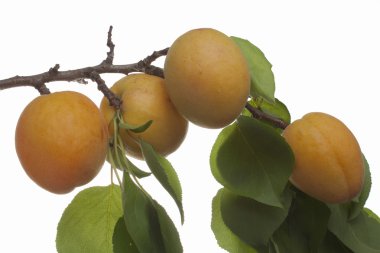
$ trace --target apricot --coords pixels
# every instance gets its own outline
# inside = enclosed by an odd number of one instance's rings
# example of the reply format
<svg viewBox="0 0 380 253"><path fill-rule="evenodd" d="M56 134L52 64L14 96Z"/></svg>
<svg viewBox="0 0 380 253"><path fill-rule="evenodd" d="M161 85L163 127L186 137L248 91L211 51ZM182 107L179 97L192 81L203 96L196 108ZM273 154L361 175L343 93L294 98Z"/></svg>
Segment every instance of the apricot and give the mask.
<svg viewBox="0 0 380 253"><path fill-rule="evenodd" d="M154 76L146 74L131 74L117 81L110 89L123 100L121 109L123 120L130 125L137 126L142 125L150 120L154 121L145 132L137 133L124 129L118 129L126 147L127 154L139 159L143 159L138 140L139 138L152 145L156 152L164 156L166 156L178 149L186 136L188 125L188 121L181 115L178 112L172 103L166 91L164 84L164 79ZM109 124L109 131L111 135L114 133L113 119L115 114L115 109L109 105L107 98L103 98L101 102L100 108Z"/></svg>
<svg viewBox="0 0 380 253"><path fill-rule="evenodd" d="M247 101L250 87L250 75L247 63L241 51L231 38L219 31L209 28L202 28L188 31L175 40L171 46L166 57L164 65L165 86L173 103L181 114L190 121L197 125L208 128L220 128L226 126L236 119L243 109Z"/></svg>
<svg viewBox="0 0 380 253"><path fill-rule="evenodd" d="M63 91L37 97L28 104L21 114L17 123L15 135L15 145L17 154L22 166L29 177L41 187L53 193L61 194L71 192L75 187L87 184L97 175L105 161L108 145L108 134L106 122L97 106L86 96L77 92L69 91Z"/></svg>
<svg viewBox="0 0 380 253"><path fill-rule="evenodd" d="M293 184L302 191L311 196L321 201L328 203L342 203L350 200L359 194L362 188L365 173L361 150L357 140L353 134L345 124L333 116L323 113L317 112L313 112L306 115L301 119L295 121L288 126L283 132L283 136L293 150L295 157L295 166L290 179Z"/></svg>

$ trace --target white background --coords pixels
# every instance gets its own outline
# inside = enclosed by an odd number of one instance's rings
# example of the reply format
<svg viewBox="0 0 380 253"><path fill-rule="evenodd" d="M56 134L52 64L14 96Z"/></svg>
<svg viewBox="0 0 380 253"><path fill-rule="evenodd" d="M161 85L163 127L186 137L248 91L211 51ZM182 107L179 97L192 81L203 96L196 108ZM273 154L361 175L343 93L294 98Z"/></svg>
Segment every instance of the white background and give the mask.
<svg viewBox="0 0 380 253"><path fill-rule="evenodd" d="M107 56L106 35L109 25L114 25L113 41L116 45L115 64L124 64L138 61L156 50L167 47L181 34L193 28L211 27L228 34L248 39L262 50L273 65L276 82L276 97L285 102L294 120L311 111L323 111L338 117L349 126L358 139L371 167L373 178L372 192L366 205L380 214L380 180L378 92L380 67L380 5L375 1L198 1L107 1L105 5L95 1L43 1L39 0L27 1L12 0L0 2L0 80L16 75L27 75L40 73L59 63L62 70L91 66L99 63ZM56 226L64 209L82 187L66 195L54 195L39 188L25 174L18 161L14 148L14 131L19 114L27 104L39 94L34 89L26 87L0 91L0 202L0 252L55 252ZM212 198L220 187L212 177L208 161L210 150L219 130L202 129L191 125L187 138L181 148L168 158L177 170L183 187L183 197L186 219L185 224L181 227L177 209L171 200L152 179L144 182L154 195L168 210L179 230L185 253L202 252L224 252L218 247L210 228ZM55 83L48 85L52 91L67 89L80 91L86 94L98 104L102 97L93 83L86 86L73 83ZM110 183L109 169L106 165L96 179L88 185L106 185ZM110 86L121 75L103 75ZM162 60L156 64L162 65Z"/></svg>

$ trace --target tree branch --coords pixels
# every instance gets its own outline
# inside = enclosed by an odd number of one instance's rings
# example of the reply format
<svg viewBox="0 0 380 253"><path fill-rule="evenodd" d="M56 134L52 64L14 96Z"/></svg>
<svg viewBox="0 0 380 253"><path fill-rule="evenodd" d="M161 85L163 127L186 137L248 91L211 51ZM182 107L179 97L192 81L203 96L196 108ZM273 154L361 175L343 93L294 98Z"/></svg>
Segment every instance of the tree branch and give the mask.
<svg viewBox="0 0 380 253"><path fill-rule="evenodd" d="M104 64L113 64L114 55L114 51L115 45L112 40L112 32L113 28L111 25L108 32L107 45L110 50L107 54L107 58L101 63Z"/></svg>
<svg viewBox="0 0 380 253"><path fill-rule="evenodd" d="M150 74L154 74L158 76L163 77L163 71L161 68L151 65L146 65L141 61L136 63L122 65L106 64L102 63L98 65L94 66L71 70L59 71L58 68L51 68L49 71L39 74L27 76L16 76L6 79L0 81L0 90L24 86L29 86L36 87L42 83L48 83L58 81L75 81L79 80L92 79L93 72L99 74L110 73L118 73L127 75L133 72L142 72Z"/></svg>
<svg viewBox="0 0 380 253"><path fill-rule="evenodd" d="M112 40L112 26L110 26L107 39L107 46L109 49L106 59L97 65L73 70L59 71L60 67L58 63L47 71L39 74L27 76L16 76L6 79L0 80L0 90L18 87L27 86L33 87L38 90L40 94L49 94L50 92L46 85L48 83L60 81L65 81L69 82L73 81L86 84L90 80L97 83L98 88L108 99L110 104L116 108L120 108L122 101L110 90L101 76L101 74L110 73L116 73L128 75L133 72L141 72L152 75L158 76L163 78L164 74L163 69L151 64L160 57L167 55L169 48L156 51L142 60L132 64L118 65L113 64L115 45ZM266 121L277 127L284 129L286 128L287 124L280 119L274 117L263 112L247 103L246 107L252 114L257 119Z"/></svg>
<svg viewBox="0 0 380 253"><path fill-rule="evenodd" d="M107 86L105 82L98 73L94 72L93 71L90 75L90 78L95 82L98 84L98 90L100 90L109 101L110 105L119 110L122 103L121 99L116 96Z"/></svg>
<svg viewBox="0 0 380 253"><path fill-rule="evenodd" d="M41 95L51 94L50 93L50 91L44 83L40 83L42 84L36 86L35 88L38 90Z"/></svg>
<svg viewBox="0 0 380 253"><path fill-rule="evenodd" d="M105 82L101 77L101 74L108 73L119 73L127 75L132 72L142 72L153 75L163 77L163 71L161 68L151 65L156 59L167 54L168 48L154 52L142 60L133 64L119 65L113 65L115 43L112 40L112 27L111 25L108 32L107 45L109 48L106 59L102 61L99 65L72 70L61 71L59 70L60 66L57 64L46 72L39 74L28 76L16 76L6 79L0 81L0 90L17 87L26 86L31 86L38 90L40 94L49 94L50 92L46 85L48 83L60 81L66 81L68 82L73 81L86 84L88 83L87 78L97 83L99 89L108 99L111 105L118 109L122 103L120 99L113 94L111 90L107 86Z"/></svg>

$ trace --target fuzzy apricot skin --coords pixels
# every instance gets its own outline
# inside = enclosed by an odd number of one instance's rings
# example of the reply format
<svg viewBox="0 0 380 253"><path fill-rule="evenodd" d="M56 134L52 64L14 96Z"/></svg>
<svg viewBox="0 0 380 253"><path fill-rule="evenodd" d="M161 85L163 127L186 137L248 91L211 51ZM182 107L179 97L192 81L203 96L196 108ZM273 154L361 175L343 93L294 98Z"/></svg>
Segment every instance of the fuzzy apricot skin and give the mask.
<svg viewBox="0 0 380 253"><path fill-rule="evenodd" d="M37 97L26 106L19 118L16 129L15 138L16 151L22 166L29 177L41 187L53 193L59 194L68 193L78 186L85 185L97 175L105 161L108 145L108 134L106 122L97 106L87 97L79 93L71 91L63 91Z"/></svg>
<svg viewBox="0 0 380 253"><path fill-rule="evenodd" d="M305 115L303 118L295 121L284 130L283 136L291 147L295 156L295 167L291 176L290 181L299 189L313 197L321 201L328 203L342 203L347 202L359 194L362 188L363 184L365 170L360 147L355 137L345 124L333 116L324 113L314 112Z"/></svg>
<svg viewBox="0 0 380 253"><path fill-rule="evenodd" d="M230 37L216 30L208 28L190 30L175 40L171 46L166 57L164 65L165 85L171 99L180 113L191 122L202 127L209 128L220 128L229 124L235 120L244 108L249 94L250 86L250 75L247 63L240 49Z"/></svg>
<svg viewBox="0 0 380 253"><path fill-rule="evenodd" d="M143 124L150 120L154 121L148 129L141 133L134 133L121 128L119 131L126 146L126 152L130 155L139 159L144 159L137 140L141 139L152 145L156 152L161 155L166 156L177 150L184 140L187 133L188 125L188 121L180 115L172 103L165 89L164 82L162 78L146 74L131 74L117 81L111 88L115 95L122 99L122 103L121 110L124 121L131 125L138 126ZM115 110L108 102L106 98L102 99L100 107L109 125L109 131L112 136L114 132L113 121Z"/></svg>

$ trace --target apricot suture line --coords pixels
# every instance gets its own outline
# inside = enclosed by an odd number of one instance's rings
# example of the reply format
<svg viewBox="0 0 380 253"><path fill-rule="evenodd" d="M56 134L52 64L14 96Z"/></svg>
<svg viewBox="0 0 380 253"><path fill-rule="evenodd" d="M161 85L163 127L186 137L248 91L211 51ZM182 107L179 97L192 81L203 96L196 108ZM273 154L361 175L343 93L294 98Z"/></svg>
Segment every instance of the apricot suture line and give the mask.
<svg viewBox="0 0 380 253"><path fill-rule="evenodd" d="M0 81L0 90L18 87L27 86L34 87L41 94L49 94L50 92L46 85L48 83L60 81L75 82L87 84L87 79L97 83L99 89L108 100L111 105L118 109L120 108L122 101L110 90L101 76L101 74L110 73L117 73L127 75L134 72L140 72L164 78L163 68L158 67L151 64L159 58L167 55L169 49L168 47L154 52L143 59L135 63L119 65L115 65L113 62L114 58L114 51L115 45L112 40L112 27L111 25L108 32L107 45L109 51L105 60L103 60L100 64L93 66L70 70L60 71L60 65L56 64L47 71L39 74L27 76L21 76L17 75L13 77L1 80ZM254 118L268 122L277 127L284 129L286 128L287 124L280 119L279 119L267 114L259 109L252 106L247 103L246 108L251 113Z"/></svg>

